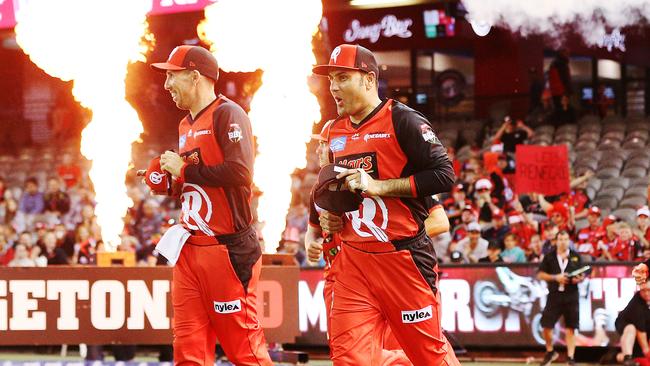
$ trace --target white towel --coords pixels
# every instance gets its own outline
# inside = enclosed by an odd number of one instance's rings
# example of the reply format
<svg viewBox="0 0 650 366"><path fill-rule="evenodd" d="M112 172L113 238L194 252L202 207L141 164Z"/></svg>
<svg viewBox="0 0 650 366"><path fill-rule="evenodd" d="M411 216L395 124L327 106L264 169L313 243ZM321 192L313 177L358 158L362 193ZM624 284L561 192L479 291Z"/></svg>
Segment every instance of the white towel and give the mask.
<svg viewBox="0 0 650 366"><path fill-rule="evenodd" d="M175 265L180 255L182 249L190 234L181 224L177 224L170 227L161 238L155 249L160 254L167 259L170 265Z"/></svg>

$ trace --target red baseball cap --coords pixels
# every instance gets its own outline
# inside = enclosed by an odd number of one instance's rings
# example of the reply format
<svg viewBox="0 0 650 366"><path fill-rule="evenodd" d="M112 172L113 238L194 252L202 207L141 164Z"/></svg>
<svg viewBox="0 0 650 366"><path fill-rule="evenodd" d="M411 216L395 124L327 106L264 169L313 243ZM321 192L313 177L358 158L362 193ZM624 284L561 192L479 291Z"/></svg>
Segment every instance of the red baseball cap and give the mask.
<svg viewBox="0 0 650 366"><path fill-rule="evenodd" d="M600 216L601 214L601 209L599 207L595 206L591 206L588 211L588 215L595 215Z"/></svg>
<svg viewBox="0 0 650 366"><path fill-rule="evenodd" d="M195 70L214 81L218 81L219 71L217 60L211 52L204 48L199 46L184 45L174 48L170 54L166 62L160 63L152 63L151 67L158 71L164 72L168 70L174 71L187 70Z"/></svg>
<svg viewBox="0 0 650 366"><path fill-rule="evenodd" d="M379 75L379 71L377 63L373 54L370 50L358 45L343 44L338 46L333 50L328 65L317 65L312 69L313 73L318 75L327 76L332 69L342 69L355 70L367 72L374 72L377 77Z"/></svg>
<svg viewBox="0 0 650 366"><path fill-rule="evenodd" d="M171 176L168 172L161 170L160 157L157 157L151 160L148 168L145 174L145 181L152 191L159 194L170 194L171 188Z"/></svg>

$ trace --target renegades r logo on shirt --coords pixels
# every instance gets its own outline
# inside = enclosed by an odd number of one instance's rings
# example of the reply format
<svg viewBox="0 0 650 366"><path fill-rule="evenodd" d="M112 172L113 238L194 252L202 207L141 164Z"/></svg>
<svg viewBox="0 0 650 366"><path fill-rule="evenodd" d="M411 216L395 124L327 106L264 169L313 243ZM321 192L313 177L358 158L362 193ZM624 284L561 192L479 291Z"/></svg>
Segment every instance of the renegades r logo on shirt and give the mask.
<svg viewBox="0 0 650 366"><path fill-rule="evenodd" d="M238 123L232 123L229 128L228 135L229 140L233 142L237 143L242 140L243 136L242 131Z"/></svg>

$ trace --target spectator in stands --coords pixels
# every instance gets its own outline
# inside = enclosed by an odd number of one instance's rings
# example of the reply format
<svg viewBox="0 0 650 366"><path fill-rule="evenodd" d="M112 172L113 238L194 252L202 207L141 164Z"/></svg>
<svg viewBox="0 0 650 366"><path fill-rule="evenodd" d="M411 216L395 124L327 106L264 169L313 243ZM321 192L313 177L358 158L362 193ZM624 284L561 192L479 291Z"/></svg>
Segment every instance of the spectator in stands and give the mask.
<svg viewBox="0 0 650 366"><path fill-rule="evenodd" d="M620 337L621 352L617 356L617 361L621 363L625 366L634 366L638 364L633 359L633 352L636 341L639 345L642 357L650 360L650 348L648 344L648 337L647 333L650 322L650 282L644 282L639 285L639 289L634 295L625 308L619 313L615 323L615 328Z"/></svg>
<svg viewBox="0 0 650 366"><path fill-rule="evenodd" d="M495 242L502 245L506 235L510 230L507 224L505 214L502 210L497 208L492 212L492 216L491 227L483 231L482 237L489 242Z"/></svg>
<svg viewBox="0 0 650 366"><path fill-rule="evenodd" d="M491 196L498 207L504 208L507 202L510 202L513 198L513 194L508 180L504 173L508 166L508 160L506 155L502 154L498 156L496 165L492 169L489 174L489 179L492 184Z"/></svg>
<svg viewBox="0 0 650 366"><path fill-rule="evenodd" d="M452 228L458 225L462 222L461 219L461 215L464 208L469 204L466 200L465 186L461 183L452 186L451 197L447 198L443 203L449 220Z"/></svg>
<svg viewBox="0 0 650 366"><path fill-rule="evenodd" d="M62 160L61 164L57 168L57 172L59 176L64 182L66 187L69 189L76 186L80 182L82 174L80 167L74 162L71 154L66 153L62 155Z"/></svg>
<svg viewBox="0 0 650 366"><path fill-rule="evenodd" d="M566 94L561 96L560 108L556 110L552 118L552 123L557 127L566 124L576 124L577 118L576 111L570 103L570 99Z"/></svg>
<svg viewBox="0 0 650 366"><path fill-rule="evenodd" d="M84 225L79 225L77 228L74 248L74 252L73 263L82 264L94 264L94 259L95 249L97 242L90 234L88 227Z"/></svg>
<svg viewBox="0 0 650 366"><path fill-rule="evenodd" d="M532 214L533 218L537 221L541 221L546 220L547 216L546 214L548 210L552 208L552 205L545 199L544 195L537 193L533 192L526 195L519 196L519 201L521 204L521 210L526 213Z"/></svg>
<svg viewBox="0 0 650 366"><path fill-rule="evenodd" d="M148 245L151 237L160 231L163 220L158 202L153 199L148 199L144 202L142 216L135 228L135 236L142 245Z"/></svg>
<svg viewBox="0 0 650 366"><path fill-rule="evenodd" d="M468 225L471 223L476 221L478 217L474 209L471 205L467 204L461 211L461 223L455 226L451 234L452 242L458 242L466 237L468 232Z"/></svg>
<svg viewBox="0 0 650 366"><path fill-rule="evenodd" d="M542 245L542 258L551 251L555 249L556 243L556 237L558 232L560 231L558 226L552 221L545 222L544 228L542 233L543 237L542 237L544 241Z"/></svg>
<svg viewBox="0 0 650 366"><path fill-rule="evenodd" d="M645 248L637 238L633 236L631 227L625 222L619 223L616 231L617 235L616 239L612 242L608 244L609 250L605 255L609 260L626 261L633 261L645 258L644 257L644 252Z"/></svg>
<svg viewBox="0 0 650 366"><path fill-rule="evenodd" d="M531 236L530 243L525 250L526 256L528 262L539 262L543 256L542 253L542 242L540 234L535 234Z"/></svg>
<svg viewBox="0 0 650 366"><path fill-rule="evenodd" d="M502 248L500 244L495 242L489 242L487 249L487 256L479 259L478 263L500 263L504 262L504 261L501 255Z"/></svg>
<svg viewBox="0 0 650 366"><path fill-rule="evenodd" d="M479 222L484 223L492 221L492 213L500 209L498 200L491 195L491 191L493 187L491 181L485 178L481 178L475 183L474 198L474 204L479 211Z"/></svg>
<svg viewBox="0 0 650 366"><path fill-rule="evenodd" d="M508 215L508 223L510 228L510 232L515 235L519 248L520 246L525 252L530 244L532 236L538 232L538 223L530 218L530 217L521 210L521 206L517 200L517 203L520 209L511 211Z"/></svg>
<svg viewBox="0 0 650 366"><path fill-rule="evenodd" d="M24 192L21 198L19 205L19 211L26 215L38 215L44 211L44 205L43 194L38 189L38 182L35 177L31 177L26 180Z"/></svg>
<svg viewBox="0 0 650 366"><path fill-rule="evenodd" d="M30 254L25 245L18 243L14 248L14 257L8 264L9 267L35 267L36 265L35 261L30 258Z"/></svg>
<svg viewBox="0 0 650 366"><path fill-rule="evenodd" d="M573 214L572 209L569 208L567 204L561 201L559 201L554 203L548 213L550 220L546 224L553 222L557 226L560 231L567 231L572 235L574 228Z"/></svg>
<svg viewBox="0 0 650 366"><path fill-rule="evenodd" d="M552 97L554 108L557 111L561 110L562 106L561 100L563 96L570 96L572 93L572 85L569 64L569 53L567 49L558 50L558 54L551 64L548 71L549 85Z"/></svg>
<svg viewBox="0 0 650 366"><path fill-rule="evenodd" d="M62 248L58 248L55 234L51 230L45 234L43 239L44 251L44 255L46 256L48 265L62 265L69 264L68 259L65 253Z"/></svg>
<svg viewBox="0 0 650 366"><path fill-rule="evenodd" d="M6 266L13 258L13 250L12 246L9 241L8 235L4 233L0 233L0 266Z"/></svg>
<svg viewBox="0 0 650 366"><path fill-rule="evenodd" d="M481 229L479 223L473 222L468 225L468 236L454 245L453 243L450 247L450 250L459 252L462 256L465 263L477 263L479 259L487 256L488 241L481 237Z"/></svg>
<svg viewBox="0 0 650 366"><path fill-rule="evenodd" d="M594 176L594 172L588 169L584 174L571 180L570 185L571 191L570 196L565 196L564 199L570 207L574 208L575 221L584 218L588 215L587 209L591 204L591 200L588 195L586 189L588 186L589 180Z"/></svg>
<svg viewBox="0 0 650 366"><path fill-rule="evenodd" d="M650 214L650 210L647 206L643 206L637 210L636 215L636 225L634 228L633 233L642 243L646 248L650 246L650 222L649 218Z"/></svg>
<svg viewBox="0 0 650 366"><path fill-rule="evenodd" d="M6 199L4 206L4 217L1 223L7 224L11 224L17 216L18 210L18 203L11 195L9 190L5 194Z"/></svg>
<svg viewBox="0 0 650 366"><path fill-rule="evenodd" d="M509 233L505 236L504 243L505 248L501 254L505 263L526 263L526 257L524 252L522 248L518 246L518 240L517 236L513 233Z"/></svg>
<svg viewBox="0 0 650 366"><path fill-rule="evenodd" d="M499 143L503 144L503 152L508 158L507 166L502 173L509 174L514 173L515 165L514 157L517 145L524 144L526 140L530 138L534 135L534 131L524 123L523 119L517 119L516 123L508 116L506 116L503 124L497 132L493 139L493 144L497 144Z"/></svg>
<svg viewBox="0 0 650 366"><path fill-rule="evenodd" d="M603 248L606 252L607 248L604 242L606 240L606 230L600 223L601 210L596 206L592 206L587 211L587 220L589 225L578 232L577 239L577 252L583 256L583 259L593 260L601 257L603 253Z"/></svg>
<svg viewBox="0 0 650 366"><path fill-rule="evenodd" d="M54 177L48 179L48 185L44 197L45 211L54 214L58 218L60 218L70 210L70 198L66 192L62 190L60 178Z"/></svg>

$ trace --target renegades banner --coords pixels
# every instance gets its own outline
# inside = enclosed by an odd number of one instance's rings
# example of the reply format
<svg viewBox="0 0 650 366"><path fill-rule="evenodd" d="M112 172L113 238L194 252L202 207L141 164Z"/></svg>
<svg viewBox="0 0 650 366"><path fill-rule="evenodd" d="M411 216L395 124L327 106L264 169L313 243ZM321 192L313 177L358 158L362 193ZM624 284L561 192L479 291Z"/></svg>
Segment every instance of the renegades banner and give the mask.
<svg viewBox="0 0 650 366"><path fill-rule="evenodd" d="M570 189L569 165L568 160L568 152L567 145L549 146L518 145L516 148L516 156L515 189L517 194L540 193L544 195L556 195L562 193L568 193Z"/></svg>

